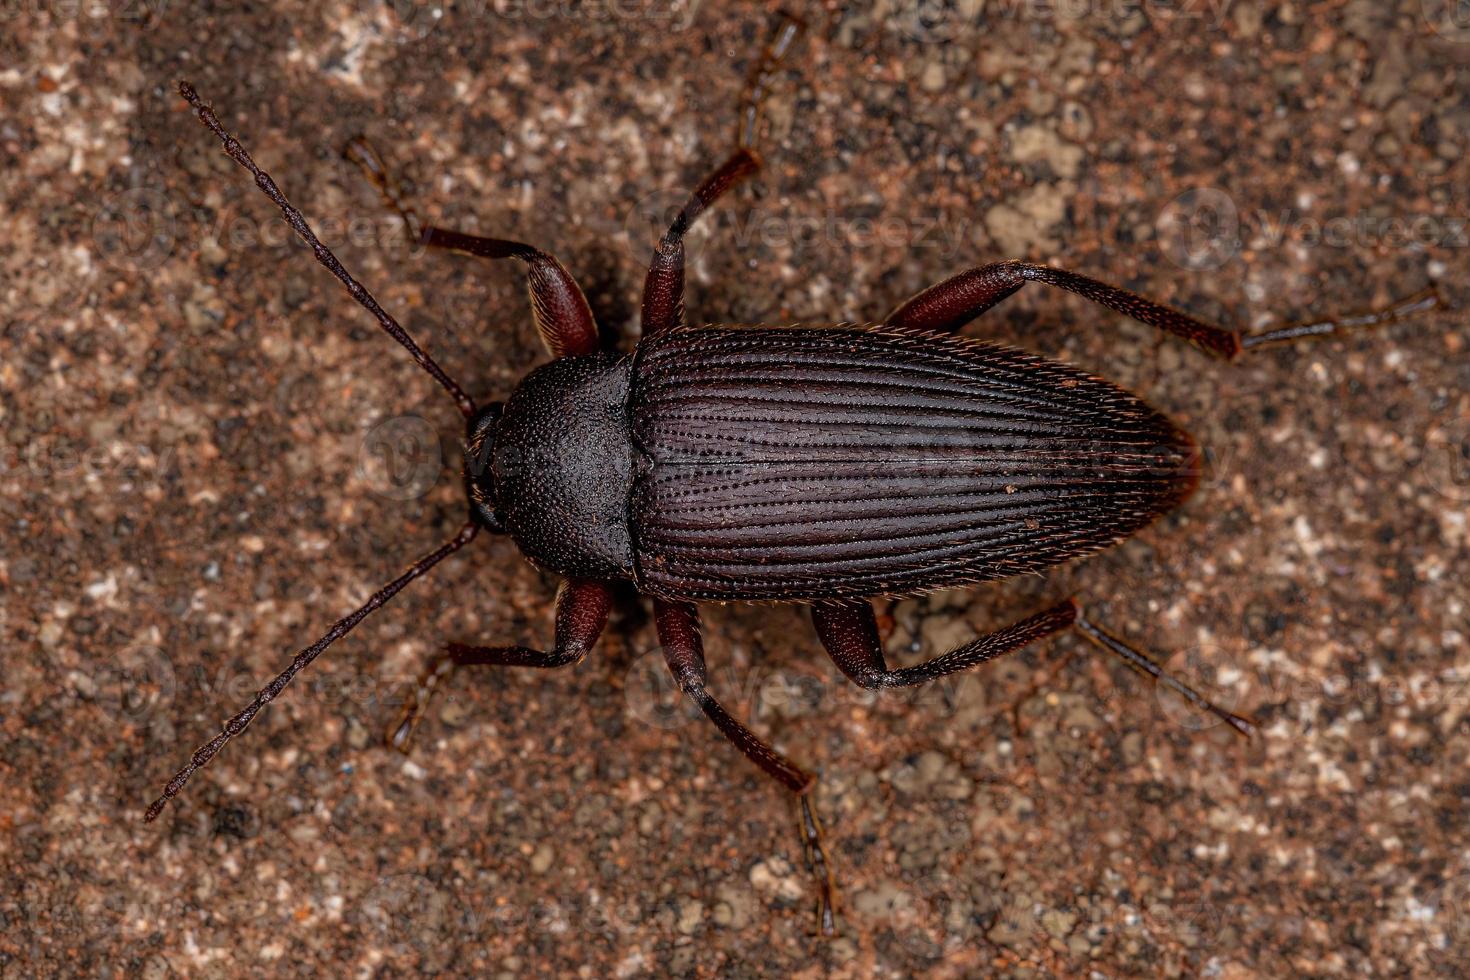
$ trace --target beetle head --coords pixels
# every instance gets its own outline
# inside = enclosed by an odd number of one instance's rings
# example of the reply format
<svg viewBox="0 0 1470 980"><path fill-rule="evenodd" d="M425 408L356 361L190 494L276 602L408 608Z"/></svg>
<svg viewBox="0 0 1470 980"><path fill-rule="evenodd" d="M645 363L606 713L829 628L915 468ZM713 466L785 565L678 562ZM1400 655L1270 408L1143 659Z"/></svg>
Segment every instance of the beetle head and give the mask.
<svg viewBox="0 0 1470 980"><path fill-rule="evenodd" d="M496 429L504 411L504 402L491 402L480 408L468 421L465 448L465 479L473 520L488 530L502 534L506 529L496 510L497 504L495 482L491 464L494 454Z"/></svg>

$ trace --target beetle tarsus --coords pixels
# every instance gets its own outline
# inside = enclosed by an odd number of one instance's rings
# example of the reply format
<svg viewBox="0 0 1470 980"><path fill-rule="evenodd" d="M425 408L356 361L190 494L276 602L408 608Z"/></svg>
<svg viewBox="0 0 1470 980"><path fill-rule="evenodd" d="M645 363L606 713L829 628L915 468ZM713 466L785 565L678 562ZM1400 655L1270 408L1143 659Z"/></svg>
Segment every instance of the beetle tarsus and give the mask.
<svg viewBox="0 0 1470 980"><path fill-rule="evenodd" d="M1256 733L1257 726L1249 719L1220 707L1168 673L1156 662L1129 646L1120 639L1089 621L1080 611L1074 626L1093 643L1120 658L1137 673L1172 691L1198 711L1208 712L1231 727L1237 734L1249 739Z"/></svg>
<svg viewBox="0 0 1470 980"><path fill-rule="evenodd" d="M799 830L805 862L808 870L817 883L817 922L819 935L830 937L835 934L835 892L829 859L826 854L822 838L822 829L811 800L815 787L814 781L806 791L798 795L799 811Z"/></svg>
<svg viewBox="0 0 1470 980"><path fill-rule="evenodd" d="M386 731L384 741L387 746L406 755L410 750L413 736L426 712L433 694L444 678L452 672L458 664L453 655L446 651L437 656L421 674L407 694L397 723Z"/></svg>
<svg viewBox="0 0 1470 980"><path fill-rule="evenodd" d="M422 245L422 225L416 212L404 200L400 187L377 150L365 136L359 135L349 140L342 149L342 157L357 166L377 190L384 203L398 214L404 226L410 245Z"/></svg>
<svg viewBox="0 0 1470 980"><path fill-rule="evenodd" d="M1241 344L1243 350L1249 351L1310 338L1332 336L1363 328L1383 326L1434 310L1444 305L1436 285L1430 286L1385 308L1322 320L1305 322L1262 332L1242 335Z"/></svg>
<svg viewBox="0 0 1470 980"><path fill-rule="evenodd" d="M739 111L736 135L736 143L739 148L754 149L758 138L763 111L777 69L806 25L802 19L783 10L778 12L768 42L748 78Z"/></svg>

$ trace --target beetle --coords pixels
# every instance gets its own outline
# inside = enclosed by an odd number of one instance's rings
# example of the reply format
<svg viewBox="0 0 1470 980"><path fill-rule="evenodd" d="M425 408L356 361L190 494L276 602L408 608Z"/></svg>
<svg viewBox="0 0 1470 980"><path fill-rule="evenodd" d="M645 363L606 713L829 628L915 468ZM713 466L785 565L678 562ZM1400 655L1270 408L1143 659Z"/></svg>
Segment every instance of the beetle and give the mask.
<svg viewBox="0 0 1470 980"><path fill-rule="evenodd" d="M971 268L918 293L874 326L686 326L683 322L684 236L705 209L762 165L753 145L770 76L799 26L782 19L749 81L733 153L696 188L655 249L642 292L641 338L631 353L604 353L591 307L561 262L531 245L422 225L370 145L357 139L347 149L420 244L524 264L536 329L554 359L524 377L505 401L478 406L349 273L187 82L178 91L232 159L247 170L316 257L451 396L466 419L464 475L470 515L456 536L418 560L297 656L179 770L144 814L148 822L310 662L398 592L484 531L509 535L532 564L561 576L551 649L451 644L427 667L389 741L404 749L435 688L458 666L489 665L553 668L580 663L605 628L616 582L629 582L653 604L658 639L675 681L727 739L795 798L803 851L817 884L820 927L830 934L834 921L832 880L812 799L817 777L778 752L728 712L707 687L698 602L805 603L820 642L844 676L868 690L917 685L980 665L1069 628L1246 736L1253 723L1210 702L1088 616L1073 597L917 665L892 669L886 661L870 600L978 584L1047 568L1112 546L1182 504L1197 485L1199 450L1190 435L1136 395L1069 365L1002 345L957 336L958 330L1030 282L1056 286L1192 343L1225 361L1267 347L1395 321L1436 307L1434 287L1376 312L1243 335L1115 286L1055 267L1012 261Z"/></svg>

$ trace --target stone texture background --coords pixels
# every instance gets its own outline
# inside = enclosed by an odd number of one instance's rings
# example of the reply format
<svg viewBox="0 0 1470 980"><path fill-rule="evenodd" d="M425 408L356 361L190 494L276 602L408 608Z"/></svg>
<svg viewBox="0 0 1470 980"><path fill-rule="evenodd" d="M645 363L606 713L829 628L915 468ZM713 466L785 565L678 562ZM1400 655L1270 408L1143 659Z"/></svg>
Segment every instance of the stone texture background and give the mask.
<svg viewBox="0 0 1470 980"><path fill-rule="evenodd" d="M646 613L628 600L594 655L574 671L460 677L405 759L378 746L400 686L445 639L545 643L555 582L521 562L507 540L482 540L339 644L150 827L139 814L174 768L297 649L460 523L454 409L308 256L172 91L190 78L376 294L477 395L503 394L540 359L516 268L412 251L337 149L367 131L438 223L527 239L560 255L586 286L612 343L632 340L650 221L726 152L744 76L769 23L761 5L663 0L187 4L157 0L21 0L0 5L0 521L0 872L0 975L43 975L805 975L1444 975L1462 971L1470 938L1470 651L1466 651L1470 406L1466 328L1470 29L1447 0L1000 2L798 9L811 25L778 82L765 144L770 167L696 234L690 316L740 322L877 318L912 291L970 264L1023 255L1149 290L1201 314L1251 328L1380 303L1439 281L1452 309L1379 332L1224 364L1063 295L1029 288L967 331L1069 359L1136 389L1189 426L1211 450L1211 475L1188 506L1121 548L1045 577L881 606L895 660L907 664L1074 591L1106 622L1262 723L1249 745L1193 717L1069 637L933 689L873 700L844 685L793 607L707 610L714 689L780 747L816 769L844 901L839 939L811 938L810 893L781 795L669 694Z"/></svg>

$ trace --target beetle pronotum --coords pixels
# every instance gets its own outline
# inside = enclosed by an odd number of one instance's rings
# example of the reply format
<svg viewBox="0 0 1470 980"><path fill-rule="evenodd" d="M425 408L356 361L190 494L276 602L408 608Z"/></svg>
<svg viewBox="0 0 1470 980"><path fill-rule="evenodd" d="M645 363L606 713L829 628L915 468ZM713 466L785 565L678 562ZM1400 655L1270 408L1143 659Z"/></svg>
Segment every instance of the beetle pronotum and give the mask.
<svg viewBox="0 0 1470 980"><path fill-rule="evenodd" d="M1042 569L1112 545L1177 506L1195 487L1198 455L1190 436L1133 394L1073 367L1001 345L957 338L956 331L1031 281L1054 285L1186 340L1225 360L1259 348L1389 322L1436 306L1432 289L1382 311L1242 336L1092 278L1046 266L1011 261L970 269L917 294L872 328L684 327L684 235L703 211L761 164L752 145L772 70L797 33L795 21L784 19L752 75L733 154L697 187L655 250L642 295L642 339L628 355L600 353L593 311L563 264L531 245L422 226L367 143L356 140L348 151L400 214L412 238L425 245L525 263L536 328L555 360L525 377L506 401L479 407L337 261L291 204L186 82L179 92L329 270L451 396L466 419L465 474L471 516L453 538L420 559L302 652L175 775L145 814L149 821L308 664L396 593L485 530L509 534L531 561L566 578L557 598L553 649L451 645L426 670L391 740L404 748L434 689L455 667L470 665L563 666L582 661L608 621L613 581L630 581L654 603L657 634L676 682L730 741L798 800L799 832L818 886L820 926L834 927L830 872L811 798L816 779L733 718L708 689L696 602L773 601L808 604L819 640L844 675L867 689L916 685L976 666L1068 628L1247 735L1249 721L1214 705L1089 618L1072 598L913 667L888 668L870 600L977 583Z"/></svg>

